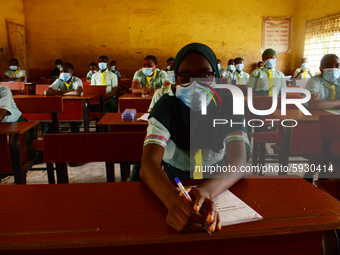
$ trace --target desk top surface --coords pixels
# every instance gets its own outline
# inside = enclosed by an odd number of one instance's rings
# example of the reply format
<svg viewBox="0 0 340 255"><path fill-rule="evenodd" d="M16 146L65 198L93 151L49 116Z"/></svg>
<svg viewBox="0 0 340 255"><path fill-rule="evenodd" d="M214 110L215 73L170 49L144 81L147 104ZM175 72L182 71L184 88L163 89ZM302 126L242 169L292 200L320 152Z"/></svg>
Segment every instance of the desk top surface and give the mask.
<svg viewBox="0 0 340 255"><path fill-rule="evenodd" d="M11 185L1 186L0 191L1 214L0 221L0 250L8 249L38 249L79 247L120 246L138 244L150 244L223 239L321 231L340 228L340 202L301 178L254 178L242 179L230 189L233 193L264 217L262 221L253 222L223 227L221 231L216 232L211 236L204 232L186 234L177 232L167 225L166 220L167 211L165 207L143 182L70 184L42 185ZM198 184L200 180L182 182L186 185Z"/></svg>
<svg viewBox="0 0 340 255"><path fill-rule="evenodd" d="M152 100L153 96L143 97L141 95L131 94L125 94L121 96L120 95L119 100L134 99L139 99Z"/></svg>
<svg viewBox="0 0 340 255"><path fill-rule="evenodd" d="M18 134L22 134L25 132L40 123L38 122L12 122L8 123L0 123L0 135L5 135Z"/></svg>
<svg viewBox="0 0 340 255"><path fill-rule="evenodd" d="M95 98L93 97L97 97L95 95L77 96L54 96L36 95L14 95L13 97L14 99L19 98L28 98L26 99L35 98L45 98L60 97L64 100L89 100Z"/></svg>
<svg viewBox="0 0 340 255"><path fill-rule="evenodd" d="M122 120L122 113L106 113L102 119L96 124L99 125L110 125L108 126L115 125L136 125L147 126L149 122L145 121L137 121L137 119L141 117L144 113L138 113L136 114L136 118L133 120Z"/></svg>
<svg viewBox="0 0 340 255"><path fill-rule="evenodd" d="M289 119L293 119L297 121L313 122L317 122L319 120L319 116L322 115L332 115L332 113L327 112L323 110L309 110L309 112L313 115L304 115L304 114L301 110L295 109L287 109L286 111L286 115L281 115L281 110L275 110L273 114L272 115L281 120Z"/></svg>

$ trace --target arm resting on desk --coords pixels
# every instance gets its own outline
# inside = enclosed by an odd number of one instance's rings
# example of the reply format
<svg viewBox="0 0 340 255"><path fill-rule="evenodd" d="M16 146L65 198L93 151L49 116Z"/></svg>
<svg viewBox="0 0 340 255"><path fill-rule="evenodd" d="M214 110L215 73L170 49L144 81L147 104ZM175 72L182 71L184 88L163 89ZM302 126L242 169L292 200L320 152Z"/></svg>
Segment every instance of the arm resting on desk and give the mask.
<svg viewBox="0 0 340 255"><path fill-rule="evenodd" d="M143 88L139 87L142 85L139 82L135 81L133 81L131 89L133 95L134 94L139 94L148 95L152 93L152 89L151 91L150 89L145 87Z"/></svg>
<svg viewBox="0 0 340 255"><path fill-rule="evenodd" d="M77 96L81 95L82 90L83 90L81 86L78 86L77 90L65 91L56 90L50 87L45 91L45 94L49 96L50 95L64 95L73 96Z"/></svg>
<svg viewBox="0 0 340 255"><path fill-rule="evenodd" d="M340 106L340 99L330 101L326 100L317 100L317 99L316 95L312 95L310 100L309 100L308 104L310 108L310 109L315 110L330 109L335 108L339 108Z"/></svg>
<svg viewBox="0 0 340 255"><path fill-rule="evenodd" d="M12 81L19 82L23 82L25 81L25 77L15 78L8 78L5 74L4 78L1 78L0 80L4 82Z"/></svg>

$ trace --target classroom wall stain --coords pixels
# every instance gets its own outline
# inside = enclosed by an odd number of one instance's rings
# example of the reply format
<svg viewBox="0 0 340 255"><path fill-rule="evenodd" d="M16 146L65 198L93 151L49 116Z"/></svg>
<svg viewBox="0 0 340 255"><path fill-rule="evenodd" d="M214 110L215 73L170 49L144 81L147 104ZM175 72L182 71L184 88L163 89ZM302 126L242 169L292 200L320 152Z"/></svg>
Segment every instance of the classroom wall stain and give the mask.
<svg viewBox="0 0 340 255"><path fill-rule="evenodd" d="M136 69L141 68L142 61L145 56L151 54L158 58L158 66L163 69L166 67L166 59L173 56L185 45L192 42L201 42L210 46L222 61L222 66L226 68L228 59L240 56L245 59L245 71L253 71L253 64L261 60L262 21L264 16L276 17L287 16L293 16L292 43L292 49L290 53L284 54L278 54L277 69L290 75L300 64L300 59L303 55L305 21L322 17L340 11L337 1L331 1L320 3L315 0L288 0L284 1L270 0L265 2L258 0L251 1L243 0L232 1L178 0L150 2L146 0L134 1L120 1L114 0L101 4L88 0L78 1L72 0L47 1L43 0L23 0L25 19L20 21L26 23L26 35L29 67L33 70L32 74L41 75L54 68L54 60L60 58L65 62L72 62L75 67L75 75L84 76L90 62L97 62L98 57L103 54L108 56L110 60L116 60L120 69L131 77ZM8 12L23 1L13 0L16 4L7 4L4 14ZM4 47L4 54L0 53L1 58L6 54L6 45L0 39L0 47ZM20 19L24 17L18 15L13 18Z"/></svg>

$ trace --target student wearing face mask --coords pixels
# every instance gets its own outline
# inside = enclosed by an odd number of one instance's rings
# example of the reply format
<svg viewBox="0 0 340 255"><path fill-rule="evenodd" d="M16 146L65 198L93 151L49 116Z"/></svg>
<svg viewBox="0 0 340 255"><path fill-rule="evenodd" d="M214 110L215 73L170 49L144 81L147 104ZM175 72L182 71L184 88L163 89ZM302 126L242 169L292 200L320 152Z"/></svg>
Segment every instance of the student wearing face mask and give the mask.
<svg viewBox="0 0 340 255"><path fill-rule="evenodd" d="M270 48L263 51L262 58L265 64L265 67L255 70L251 73L247 87L252 87L254 92L260 96L273 96L273 88L277 89L276 90L278 95L280 94L282 88L286 87L285 77L283 73L275 69L277 57L276 51Z"/></svg>
<svg viewBox="0 0 340 255"><path fill-rule="evenodd" d="M155 94L153 93L160 88L172 84L169 80L166 72L157 68L157 61L156 56L150 55L145 57L143 61L143 68L137 71L134 75L131 89L133 94L151 95Z"/></svg>
<svg viewBox="0 0 340 255"><path fill-rule="evenodd" d="M221 78L226 78L235 71L235 66L234 59L230 59L228 62L228 66L226 70L225 68L223 72L221 72Z"/></svg>
<svg viewBox="0 0 340 255"><path fill-rule="evenodd" d="M334 54L326 54L321 60L320 64L320 68L321 74L312 77L308 81L306 88L308 90L311 92L312 96L307 106L311 109L328 109L340 107L340 61L338 56Z"/></svg>
<svg viewBox="0 0 340 255"><path fill-rule="evenodd" d="M117 78L121 78L122 76L120 72L120 71L117 70L117 62L115 61L111 61L110 64L110 71L114 73L115 75L116 73Z"/></svg>
<svg viewBox="0 0 340 255"><path fill-rule="evenodd" d="M176 176L180 179L190 179L190 172L198 161L205 165L210 165L223 161L238 169L246 163L246 153L249 143L246 133L246 129L241 125L218 127L215 130L211 124L214 117L221 117L240 122L244 121L244 116L238 115L233 116L233 101L230 93L225 93L221 90L217 91L221 98L223 106L219 103L215 105L210 95L201 89L202 87L214 93L210 88L215 87L215 79L220 77L215 54L208 46L198 43L193 43L182 48L176 56L175 67L176 81L177 85L173 90L173 95L165 94L155 104L150 114L147 135L145 139L140 172L141 178L164 204L168 210L166 220L170 226L178 231L191 232L202 230L202 224L206 222L212 223L209 228L213 231L221 229L219 216L212 204L212 199L236 183L244 175L240 173L219 173L212 178L206 180L189 192L194 202L194 208L181 196L176 188L170 181ZM202 105L199 99L206 96L207 108L207 114L203 117L200 110ZM164 171L161 167L162 158L170 166ZM195 158L190 158L190 152L194 152ZM210 208L205 212L200 208Z"/></svg>
<svg viewBox="0 0 340 255"><path fill-rule="evenodd" d="M52 71L51 73L51 77L50 77L53 81L59 78L61 65L63 64L63 61L61 59L57 59L56 61L55 59L55 67Z"/></svg>
<svg viewBox="0 0 340 255"><path fill-rule="evenodd" d="M99 71L92 75L91 84L92 85L106 85L105 109L106 112L117 112L117 100L116 96L118 89L118 80L117 75L110 71L108 67L108 58L105 56L100 56L98 62Z"/></svg>
<svg viewBox="0 0 340 255"><path fill-rule="evenodd" d="M87 82L91 82L92 76L92 75L98 71L98 67L97 63L93 62L91 63L90 63L89 67L89 71L86 76L86 80Z"/></svg>
<svg viewBox="0 0 340 255"><path fill-rule="evenodd" d="M222 61L219 59L217 59L217 64L220 74L224 73L225 69L223 68L222 67Z"/></svg>
<svg viewBox="0 0 340 255"><path fill-rule="evenodd" d="M45 95L50 96L56 95L71 96L80 96L83 90L83 84L81 80L77 77L73 76L74 68L72 64L70 63L63 63L60 68L60 75L58 79L54 81L52 85L45 91ZM71 132L74 133L78 133L79 131L79 124L77 123L71 123ZM48 124L45 129L44 133L46 134L50 133L51 127L52 129L51 124Z"/></svg>
<svg viewBox="0 0 340 255"><path fill-rule="evenodd" d="M234 60L236 70L227 77L227 83L230 84L241 85L245 85L248 83L249 79L249 74L244 72L243 70L244 66L244 62L243 58L239 57Z"/></svg>
<svg viewBox="0 0 340 255"><path fill-rule="evenodd" d="M175 59L172 57L167 60L167 66L166 71L168 78L171 83L171 84L175 84L176 83L175 79L174 68L174 63Z"/></svg>
<svg viewBox="0 0 340 255"><path fill-rule="evenodd" d="M301 67L295 70L293 77L293 78L300 79L304 79L302 80L308 79L314 76L314 75L309 68L308 59L306 58L302 58L301 61Z"/></svg>
<svg viewBox="0 0 340 255"><path fill-rule="evenodd" d="M10 81L21 82L27 82L27 80L26 71L20 69L19 66L19 62L17 59L13 58L9 61L9 68L10 70L6 72L5 73L1 78L0 80L6 82Z"/></svg>

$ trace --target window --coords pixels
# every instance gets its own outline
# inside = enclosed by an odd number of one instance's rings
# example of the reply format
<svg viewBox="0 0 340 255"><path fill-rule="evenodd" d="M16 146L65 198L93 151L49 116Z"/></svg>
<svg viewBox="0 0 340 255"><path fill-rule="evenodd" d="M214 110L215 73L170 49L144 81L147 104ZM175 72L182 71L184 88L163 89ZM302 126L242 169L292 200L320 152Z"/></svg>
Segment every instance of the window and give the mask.
<svg viewBox="0 0 340 255"><path fill-rule="evenodd" d="M306 27L305 43L304 52L304 57L308 58L311 70L315 72L319 72L320 61L322 57L326 54L336 54L340 57L340 14L335 15L324 18L307 22Z"/></svg>

